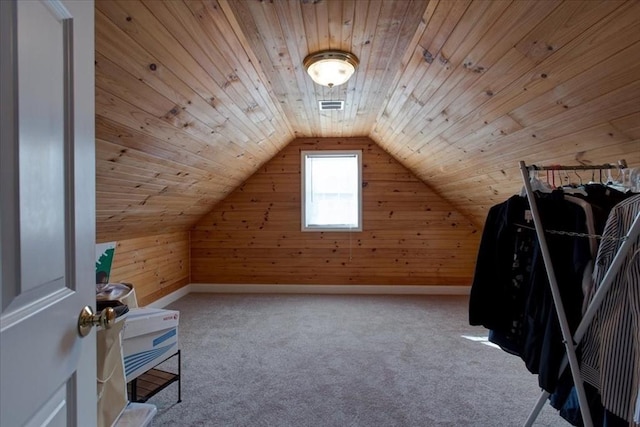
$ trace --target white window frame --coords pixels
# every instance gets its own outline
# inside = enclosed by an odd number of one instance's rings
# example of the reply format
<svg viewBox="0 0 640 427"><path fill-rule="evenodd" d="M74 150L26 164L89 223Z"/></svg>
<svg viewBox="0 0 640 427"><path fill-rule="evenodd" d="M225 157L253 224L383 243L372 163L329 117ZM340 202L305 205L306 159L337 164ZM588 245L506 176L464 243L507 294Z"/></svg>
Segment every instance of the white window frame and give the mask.
<svg viewBox="0 0 640 427"><path fill-rule="evenodd" d="M301 153L301 231L310 231L323 232L328 231L339 232L362 231L362 150L303 150ZM345 156L356 156L358 170L357 179L357 187L358 191L357 200L357 222L356 226L352 226L346 225L342 226L330 225L307 225L306 215L307 193L306 159L310 156L313 157L325 157L334 156L338 157Z"/></svg>

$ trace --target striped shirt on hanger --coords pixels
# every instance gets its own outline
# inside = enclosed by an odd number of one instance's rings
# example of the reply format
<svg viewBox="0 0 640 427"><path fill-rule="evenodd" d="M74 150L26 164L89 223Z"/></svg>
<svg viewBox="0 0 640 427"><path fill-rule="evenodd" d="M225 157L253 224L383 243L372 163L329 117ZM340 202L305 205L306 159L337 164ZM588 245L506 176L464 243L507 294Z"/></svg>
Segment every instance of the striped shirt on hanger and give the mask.
<svg viewBox="0 0 640 427"><path fill-rule="evenodd" d="M582 361L581 370L585 381L600 390L603 406L612 413L630 422L633 420L640 387L640 236L633 244L629 253L624 261L582 341ZM603 235L609 237L620 239L627 234L636 217L640 214L640 195L636 195L616 205L609 215ZM623 241L604 239L600 245L594 270L594 289L597 290Z"/></svg>

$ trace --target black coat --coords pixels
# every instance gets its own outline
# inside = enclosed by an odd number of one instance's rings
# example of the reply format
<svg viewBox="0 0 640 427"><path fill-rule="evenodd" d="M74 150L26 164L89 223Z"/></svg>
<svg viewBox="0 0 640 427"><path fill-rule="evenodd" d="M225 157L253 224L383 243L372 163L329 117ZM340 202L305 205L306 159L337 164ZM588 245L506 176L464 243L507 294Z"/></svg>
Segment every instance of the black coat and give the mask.
<svg viewBox="0 0 640 427"><path fill-rule="evenodd" d="M491 330L490 339L506 350L522 357L529 371L539 375L539 385L551 393L556 386L560 363L564 352L564 344L540 247L528 213L528 201L520 196L513 196L508 200L490 209L481 240L471 292L469 307L469 321L471 325L481 325ZM567 318L571 331L575 330L581 318L582 296L582 281L586 265L591 258L588 239L547 233L546 239ZM582 233L587 233L585 215L582 208L563 199L561 192L543 195L537 199L539 211L545 230L557 230Z"/></svg>

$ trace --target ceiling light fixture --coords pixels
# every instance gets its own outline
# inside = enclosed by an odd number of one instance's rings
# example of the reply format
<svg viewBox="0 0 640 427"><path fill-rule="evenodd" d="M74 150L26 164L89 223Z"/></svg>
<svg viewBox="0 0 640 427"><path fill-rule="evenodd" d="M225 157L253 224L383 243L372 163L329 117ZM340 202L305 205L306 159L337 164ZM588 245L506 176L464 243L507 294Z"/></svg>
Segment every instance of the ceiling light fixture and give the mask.
<svg viewBox="0 0 640 427"><path fill-rule="evenodd" d="M303 62L305 68L313 81L320 85L331 87L341 85L348 81L355 71L359 63L358 57L348 52L333 50L327 50L311 54L306 57Z"/></svg>

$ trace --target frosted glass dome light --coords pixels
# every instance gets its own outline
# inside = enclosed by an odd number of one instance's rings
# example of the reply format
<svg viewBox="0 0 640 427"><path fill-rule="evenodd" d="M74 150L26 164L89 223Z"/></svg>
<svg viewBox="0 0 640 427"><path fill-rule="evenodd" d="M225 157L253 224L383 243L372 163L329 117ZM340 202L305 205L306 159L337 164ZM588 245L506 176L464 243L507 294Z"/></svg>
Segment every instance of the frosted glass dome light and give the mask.
<svg viewBox="0 0 640 427"><path fill-rule="evenodd" d="M324 51L308 55L304 60L303 64L311 78L318 84L329 87L337 86L346 83L354 73L359 62L356 56L350 53L341 51Z"/></svg>

